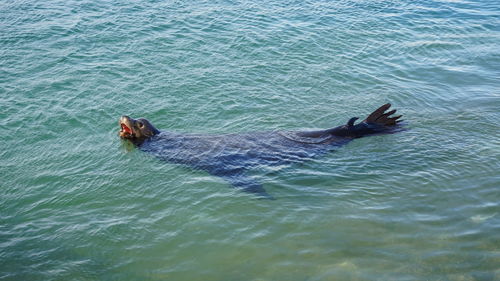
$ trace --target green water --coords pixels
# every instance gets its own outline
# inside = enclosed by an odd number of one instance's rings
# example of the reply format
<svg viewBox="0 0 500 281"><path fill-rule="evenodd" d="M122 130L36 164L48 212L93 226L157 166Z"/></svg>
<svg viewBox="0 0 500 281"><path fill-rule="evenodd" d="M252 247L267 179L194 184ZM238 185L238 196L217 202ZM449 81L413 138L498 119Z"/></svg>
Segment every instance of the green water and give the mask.
<svg viewBox="0 0 500 281"><path fill-rule="evenodd" d="M500 149L498 121L500 117L500 9L497 1L189 1L11 1L0 2L0 280L467 280L500 280ZM125 144L117 137L119 116L146 117L161 129L181 132L226 133L282 129L326 128L344 124L350 117L364 115L389 101L404 115L409 130L402 133L358 139L319 159L274 170L256 170L253 174L277 200L260 200L231 188L224 180L186 167L160 161Z"/></svg>

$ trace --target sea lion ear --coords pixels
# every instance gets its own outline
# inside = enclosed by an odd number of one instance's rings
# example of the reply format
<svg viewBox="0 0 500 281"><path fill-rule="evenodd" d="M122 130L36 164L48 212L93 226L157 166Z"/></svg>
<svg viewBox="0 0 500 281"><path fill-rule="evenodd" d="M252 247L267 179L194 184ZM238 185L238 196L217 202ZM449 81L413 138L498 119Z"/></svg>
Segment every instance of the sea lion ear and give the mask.
<svg viewBox="0 0 500 281"><path fill-rule="evenodd" d="M352 128L354 126L354 122L360 118L358 117L354 117L350 119L347 123L348 128Z"/></svg>

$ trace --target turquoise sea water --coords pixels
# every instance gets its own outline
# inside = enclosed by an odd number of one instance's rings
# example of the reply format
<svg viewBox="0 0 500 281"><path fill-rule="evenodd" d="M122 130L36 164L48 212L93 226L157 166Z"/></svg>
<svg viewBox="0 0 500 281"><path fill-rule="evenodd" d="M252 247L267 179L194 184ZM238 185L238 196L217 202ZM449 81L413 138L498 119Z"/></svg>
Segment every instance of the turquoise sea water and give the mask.
<svg viewBox="0 0 500 281"><path fill-rule="evenodd" d="M497 1L343 1L43 1L15 0L0 2L0 280L500 280L500 137L500 7ZM326 128L343 124L352 116L362 116L389 101L404 115L409 130L396 134L358 139L319 159L272 170L255 171L254 175L277 200L260 200L231 188L224 180L183 166L162 162L137 150L118 138L118 118L123 114L146 117L162 130L213 134L283 129Z"/></svg>

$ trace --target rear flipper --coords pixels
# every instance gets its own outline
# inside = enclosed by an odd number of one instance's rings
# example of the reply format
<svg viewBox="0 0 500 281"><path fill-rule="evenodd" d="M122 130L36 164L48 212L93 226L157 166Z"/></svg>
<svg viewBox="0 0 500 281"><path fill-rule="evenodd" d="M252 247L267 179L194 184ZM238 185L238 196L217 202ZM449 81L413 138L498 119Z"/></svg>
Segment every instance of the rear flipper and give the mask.
<svg viewBox="0 0 500 281"><path fill-rule="evenodd" d="M397 120L403 115L394 116L390 116L395 113L397 110L393 110L386 112L391 106L391 105L392 104L388 103L380 107L369 115L363 122L370 124L374 124L382 126L394 126L403 120Z"/></svg>
<svg viewBox="0 0 500 281"><path fill-rule="evenodd" d="M355 125L354 122L360 118L355 117L350 119L346 125L338 127L331 129L330 133L337 136L350 137L356 138L368 135L390 133L399 132L402 128L398 125L402 120L398 119L403 115L392 116L397 110L393 110L387 111L391 106L390 102L378 108L378 109L373 112L364 120L358 124Z"/></svg>

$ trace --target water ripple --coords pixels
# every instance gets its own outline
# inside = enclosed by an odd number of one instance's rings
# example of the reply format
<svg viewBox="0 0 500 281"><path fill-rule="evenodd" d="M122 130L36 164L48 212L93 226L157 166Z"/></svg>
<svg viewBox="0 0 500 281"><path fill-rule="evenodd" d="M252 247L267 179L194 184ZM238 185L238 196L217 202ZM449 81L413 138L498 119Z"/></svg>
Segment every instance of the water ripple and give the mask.
<svg viewBox="0 0 500 281"><path fill-rule="evenodd" d="M0 251L2 280L109 279L132 280L213 280L230 279L295 280L404 279L499 280L496 236L499 230L498 183L499 158L498 123L499 113L498 4L494 1L268 1L134 2L58 1L36 3L26 0L2 2L0 17L0 133L2 137L0 200ZM358 139L330 154L304 163L259 170L252 174L277 200L271 202L256 199L230 188L225 180L149 157L117 139L117 118L124 114L147 117L160 129L184 132L219 133L333 127L344 123L353 116L361 116L385 102L392 102L405 117L408 130L397 134Z"/></svg>

